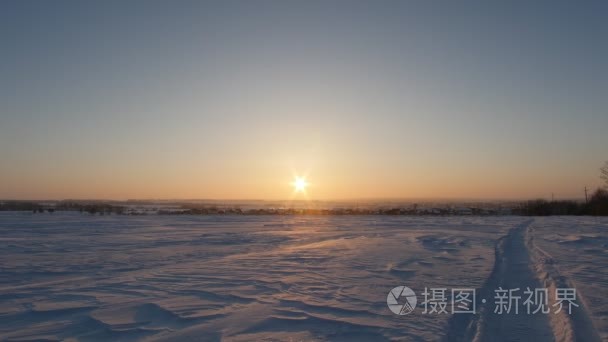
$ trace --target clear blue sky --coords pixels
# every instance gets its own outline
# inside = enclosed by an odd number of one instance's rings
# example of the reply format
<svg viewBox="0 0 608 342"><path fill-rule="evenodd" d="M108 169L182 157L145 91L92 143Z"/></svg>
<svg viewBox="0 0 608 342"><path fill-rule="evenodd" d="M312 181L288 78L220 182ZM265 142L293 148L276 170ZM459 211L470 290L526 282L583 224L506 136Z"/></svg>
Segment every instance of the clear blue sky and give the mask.
<svg viewBox="0 0 608 342"><path fill-rule="evenodd" d="M307 196L320 199L410 197L516 198L544 196L581 197L583 186L599 186L598 169L608 157L608 1L565 2L559 1L222 1L2 1L0 9L0 198L286 198L292 195L289 184L294 174L307 176L310 186Z"/></svg>

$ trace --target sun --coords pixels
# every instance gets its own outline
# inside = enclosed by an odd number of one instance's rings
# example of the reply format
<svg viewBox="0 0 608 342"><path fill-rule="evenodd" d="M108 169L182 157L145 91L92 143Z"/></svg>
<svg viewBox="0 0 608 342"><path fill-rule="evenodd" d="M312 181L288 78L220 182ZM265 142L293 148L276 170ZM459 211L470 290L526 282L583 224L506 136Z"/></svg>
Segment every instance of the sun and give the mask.
<svg viewBox="0 0 608 342"><path fill-rule="evenodd" d="M305 192L306 189L308 185L308 182L302 177L295 177L295 178L292 184L293 185L296 192Z"/></svg>

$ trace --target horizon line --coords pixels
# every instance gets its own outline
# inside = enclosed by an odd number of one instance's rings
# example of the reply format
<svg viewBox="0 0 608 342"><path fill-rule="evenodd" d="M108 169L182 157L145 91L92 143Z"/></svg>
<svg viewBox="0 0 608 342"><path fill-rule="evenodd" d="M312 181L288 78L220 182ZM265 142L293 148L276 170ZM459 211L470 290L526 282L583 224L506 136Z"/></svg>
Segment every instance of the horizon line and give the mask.
<svg viewBox="0 0 608 342"><path fill-rule="evenodd" d="M202 198L140 198L122 199L100 198L73 198L51 199L38 199L32 198L28 199L0 198L0 201L11 201L52 202L71 201L124 202L152 202L156 201L165 202L192 202L196 201L205 202L302 202L378 202L387 201L385 202L437 201L443 201L447 202L464 201L523 201L549 199L545 197L537 196L535 197L527 197L507 198L493 197L489 198L475 197L392 197L383 198L379 197L338 199L254 199L250 198L232 199ZM551 200L584 200L584 197L565 197L563 198L555 198Z"/></svg>

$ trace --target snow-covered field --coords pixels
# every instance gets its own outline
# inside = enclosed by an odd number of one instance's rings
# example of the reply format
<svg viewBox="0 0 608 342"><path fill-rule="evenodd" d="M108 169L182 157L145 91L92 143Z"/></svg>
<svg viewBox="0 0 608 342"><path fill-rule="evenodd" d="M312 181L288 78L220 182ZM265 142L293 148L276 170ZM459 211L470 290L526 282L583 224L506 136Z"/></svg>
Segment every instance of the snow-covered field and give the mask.
<svg viewBox="0 0 608 342"><path fill-rule="evenodd" d="M0 340L145 340L312 341L401 340L405 341L462 340L528 340L541 341L608 338L608 220L593 218L456 217L320 216L92 216L73 213L35 215L28 213L0 213ZM564 282L575 285L582 299L580 308L573 316L500 316L493 314L493 297L484 305L480 299L498 287L550 286ZM424 288L476 288L479 312L475 315L423 314L422 295ZM418 294L418 307L409 315L394 315L387 307L387 295L393 287L406 285Z"/></svg>

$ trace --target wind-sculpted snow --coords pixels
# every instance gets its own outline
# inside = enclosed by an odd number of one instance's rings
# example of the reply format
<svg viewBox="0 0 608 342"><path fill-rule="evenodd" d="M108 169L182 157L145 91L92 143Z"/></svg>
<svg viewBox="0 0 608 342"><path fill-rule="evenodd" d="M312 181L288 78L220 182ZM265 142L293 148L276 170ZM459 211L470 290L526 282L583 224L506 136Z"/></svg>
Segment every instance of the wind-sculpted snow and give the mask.
<svg viewBox="0 0 608 342"><path fill-rule="evenodd" d="M482 288L493 270L496 240L527 220L516 217L402 217L368 216L333 217L327 216L216 216L94 216L75 214L34 215L23 213L1 213L0 218L0 340L213 340L246 341L258 340L327 341L380 340L426 341L445 339L450 323L448 314L423 314L420 306L408 316L394 315L386 305L387 293L396 286L405 285L413 289L420 297L425 287Z"/></svg>

